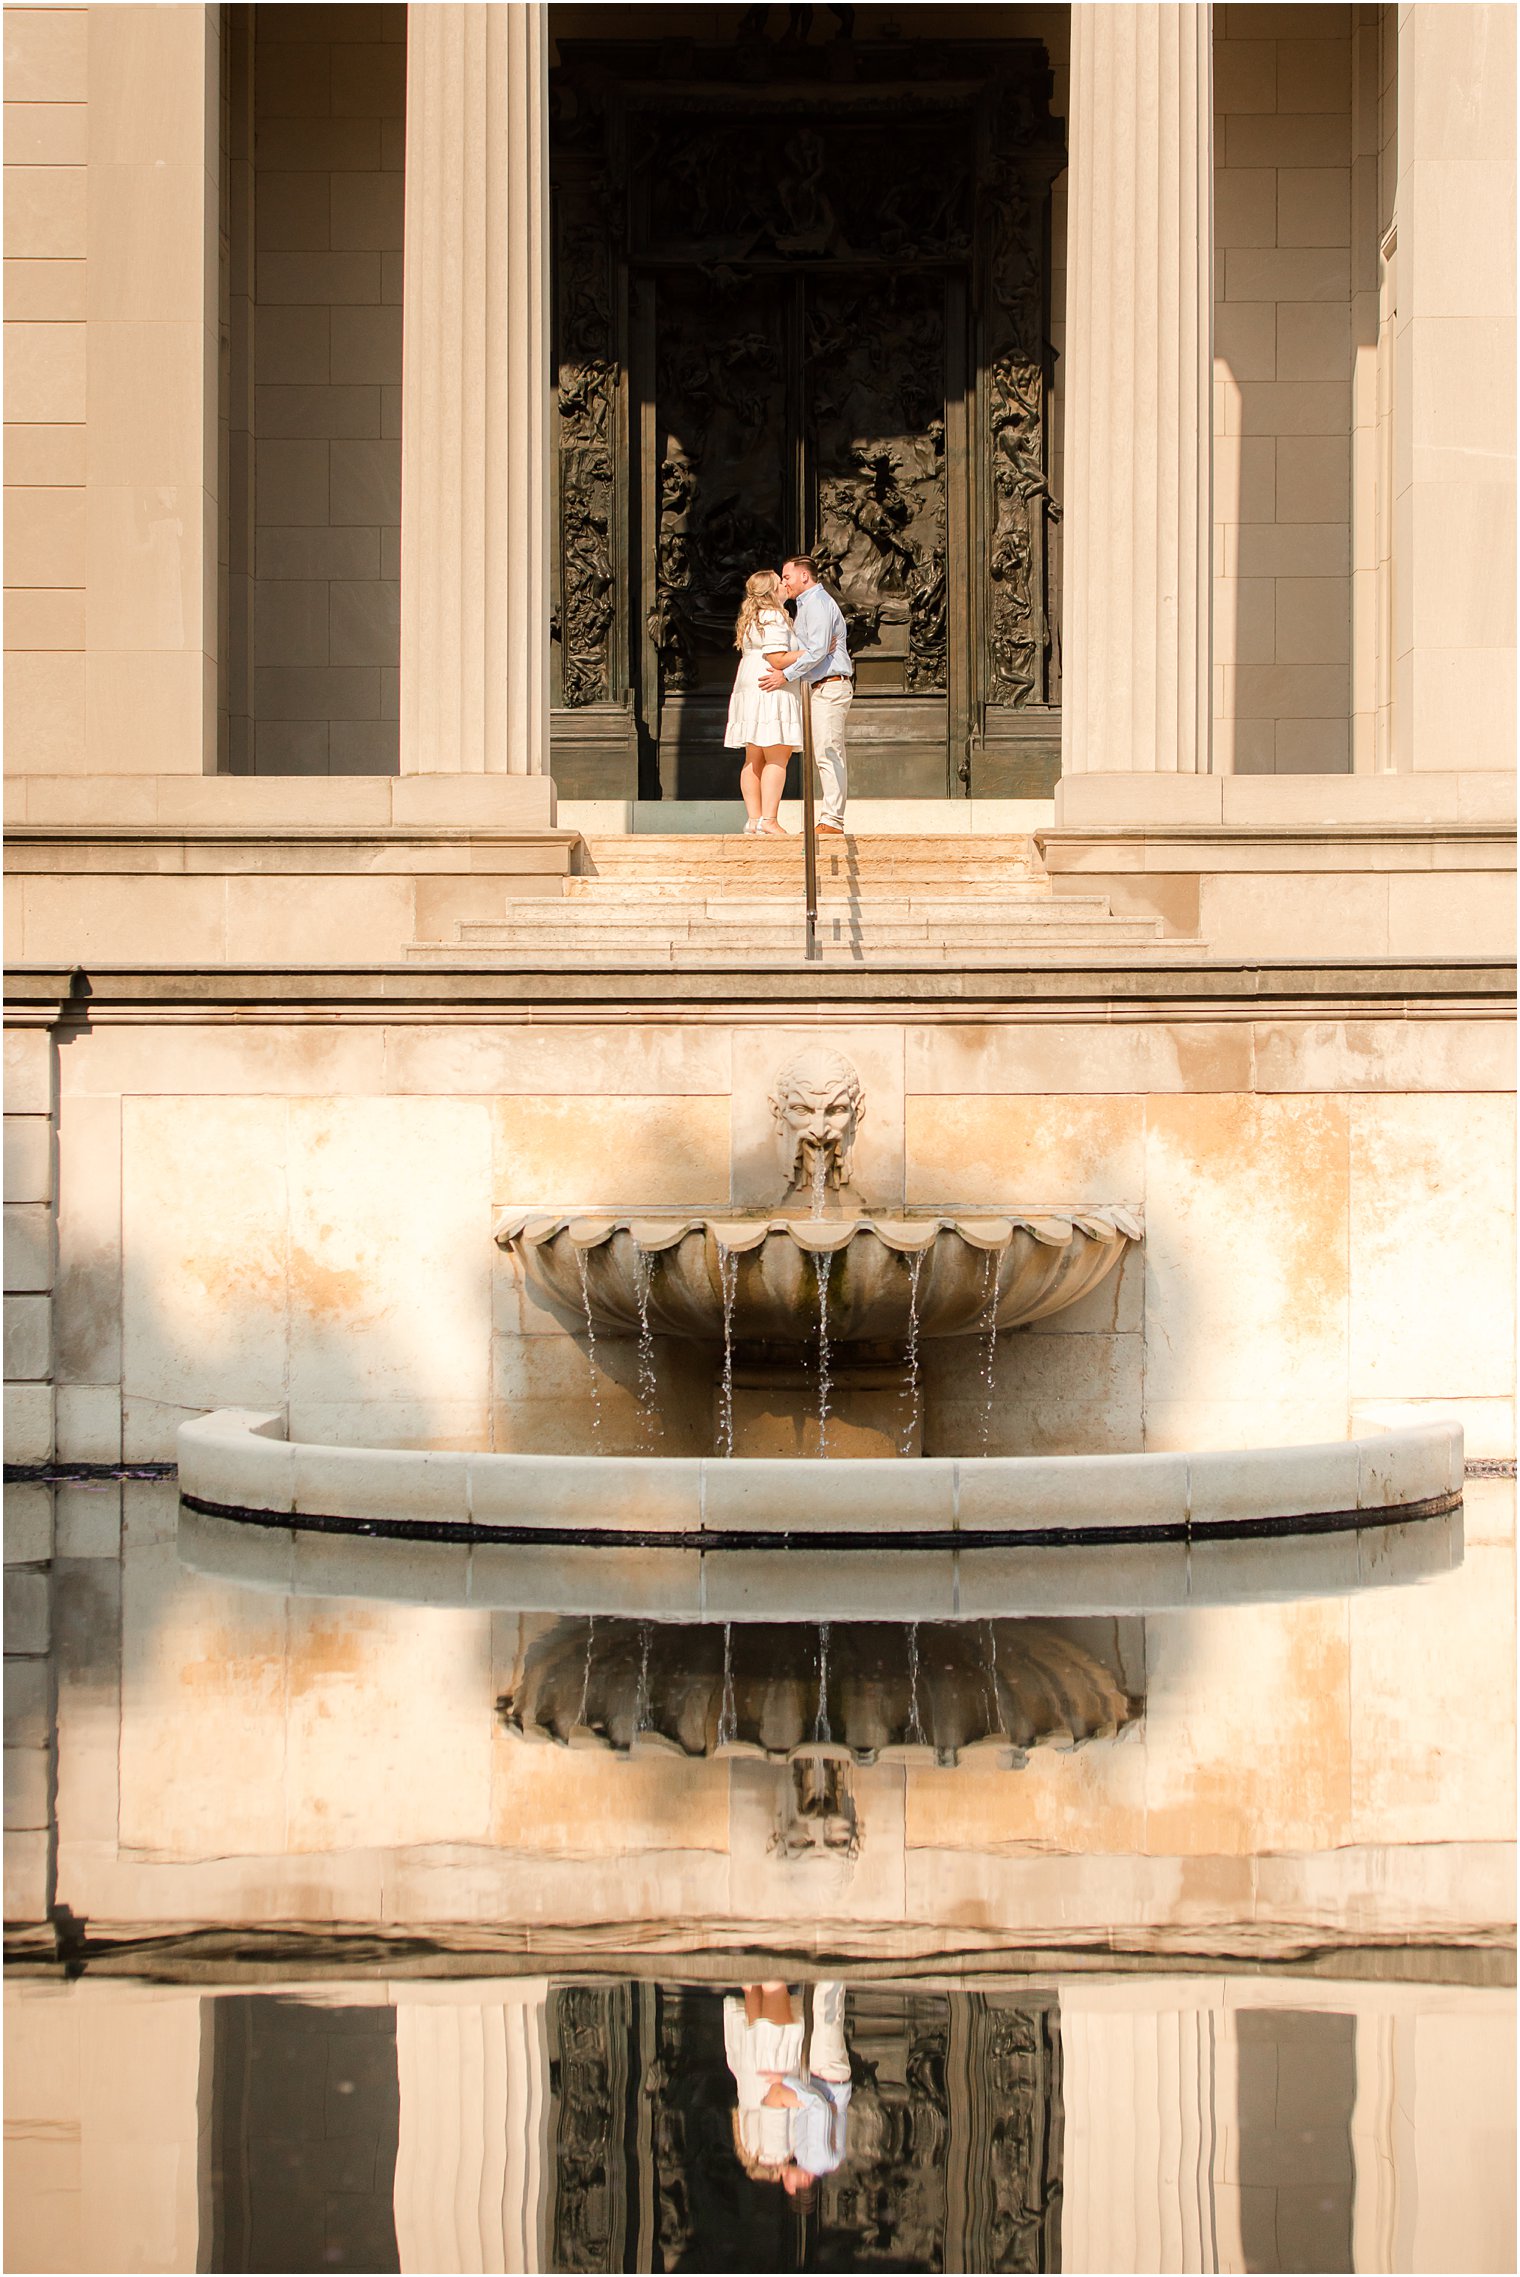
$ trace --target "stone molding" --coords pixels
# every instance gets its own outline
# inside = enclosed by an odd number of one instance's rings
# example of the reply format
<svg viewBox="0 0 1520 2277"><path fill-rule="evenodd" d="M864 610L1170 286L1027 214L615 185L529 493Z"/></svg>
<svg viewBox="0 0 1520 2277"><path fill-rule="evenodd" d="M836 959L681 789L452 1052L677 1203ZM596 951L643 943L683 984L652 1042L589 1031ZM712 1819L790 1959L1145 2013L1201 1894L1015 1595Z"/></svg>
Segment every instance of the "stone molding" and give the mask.
<svg viewBox="0 0 1520 2277"><path fill-rule="evenodd" d="M478 1014L500 1021L560 1022L593 1006L604 1012L658 1009L661 1022L718 1021L734 1027L774 1025L777 1004L870 1007L864 1017L961 1022L1039 1015L1064 1021L1404 1019L1408 1016L1513 1019L1515 994L1514 964L1495 960L1241 960L1167 963L1162 956L1138 965L1085 963L970 973L782 965L742 968L765 976L764 1003L735 1002L734 972L726 969L572 970L526 972L433 965L297 966L11 965L6 979L6 1009L57 1001L61 1027L76 1019L182 1019L243 1024L251 1010L281 1022L328 1018L334 1008L399 1024Z"/></svg>

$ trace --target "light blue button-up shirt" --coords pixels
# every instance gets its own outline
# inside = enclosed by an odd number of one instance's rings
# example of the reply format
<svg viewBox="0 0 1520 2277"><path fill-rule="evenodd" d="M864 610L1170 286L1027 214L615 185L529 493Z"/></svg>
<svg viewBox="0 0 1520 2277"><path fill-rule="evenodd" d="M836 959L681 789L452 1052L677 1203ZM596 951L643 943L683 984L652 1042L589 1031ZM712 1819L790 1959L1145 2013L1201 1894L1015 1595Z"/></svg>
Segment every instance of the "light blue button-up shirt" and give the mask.
<svg viewBox="0 0 1520 2277"><path fill-rule="evenodd" d="M794 630L796 644L804 651L798 661L785 669L784 678L793 683L805 680L813 683L838 673L853 676L853 664L848 650L844 617L833 597L816 581L805 589L797 601Z"/></svg>

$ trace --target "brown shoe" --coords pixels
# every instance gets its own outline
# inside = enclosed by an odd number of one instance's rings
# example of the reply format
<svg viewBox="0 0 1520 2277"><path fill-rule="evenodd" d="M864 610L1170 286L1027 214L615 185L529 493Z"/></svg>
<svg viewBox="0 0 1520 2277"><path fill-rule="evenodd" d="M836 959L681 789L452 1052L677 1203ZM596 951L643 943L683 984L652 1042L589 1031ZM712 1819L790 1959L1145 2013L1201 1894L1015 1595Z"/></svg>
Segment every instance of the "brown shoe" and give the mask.
<svg viewBox="0 0 1520 2277"><path fill-rule="evenodd" d="M825 822L818 822L815 826L815 835L838 835L842 836L846 834L841 826Z"/></svg>

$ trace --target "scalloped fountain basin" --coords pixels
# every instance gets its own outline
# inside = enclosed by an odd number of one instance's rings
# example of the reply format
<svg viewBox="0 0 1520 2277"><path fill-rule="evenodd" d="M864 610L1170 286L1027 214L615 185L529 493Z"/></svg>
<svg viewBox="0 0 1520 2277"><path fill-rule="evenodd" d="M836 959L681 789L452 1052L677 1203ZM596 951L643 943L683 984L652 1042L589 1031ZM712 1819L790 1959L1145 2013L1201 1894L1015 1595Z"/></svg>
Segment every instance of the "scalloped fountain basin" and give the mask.
<svg viewBox="0 0 1520 2277"><path fill-rule="evenodd" d="M704 1342L803 1344L819 1334L820 1281L827 1282L827 1326L830 1343L903 1343L911 1333L937 1338L1011 1329L1061 1310L1103 1282L1142 1233L1138 1218L1120 1208L1017 1214L972 1213L918 1217L509 1213L498 1223L495 1239L520 1259L530 1284L568 1311L614 1333L640 1330Z"/></svg>

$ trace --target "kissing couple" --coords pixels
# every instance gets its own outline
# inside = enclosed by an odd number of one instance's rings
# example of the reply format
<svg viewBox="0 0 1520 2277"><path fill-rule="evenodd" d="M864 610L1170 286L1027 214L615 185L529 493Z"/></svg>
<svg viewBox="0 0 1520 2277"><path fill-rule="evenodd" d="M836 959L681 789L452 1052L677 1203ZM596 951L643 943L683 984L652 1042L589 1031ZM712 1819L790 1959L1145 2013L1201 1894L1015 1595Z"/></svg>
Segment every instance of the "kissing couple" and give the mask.
<svg viewBox="0 0 1520 2277"><path fill-rule="evenodd" d="M800 683L811 686L814 747L823 800L817 834L843 835L847 786L845 738L854 682L843 614L834 598L818 581L816 559L806 554L788 557L779 573L766 568L749 575L733 641L740 655L725 732L725 748L745 751L739 783L746 810L745 835L786 836L777 818L790 754L803 748ZM795 602L795 621L788 621L785 602Z"/></svg>

